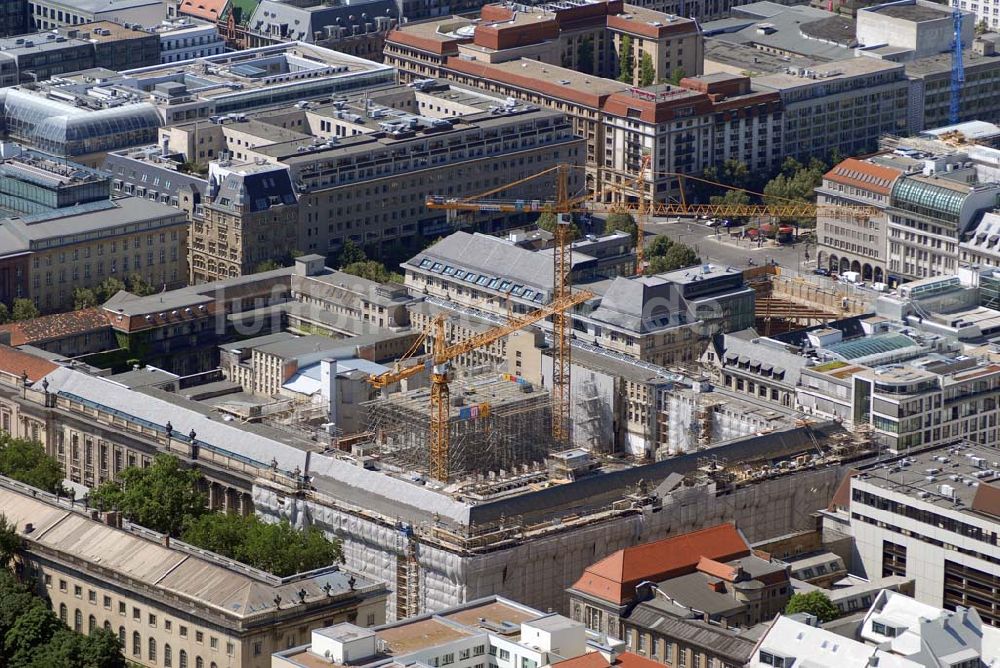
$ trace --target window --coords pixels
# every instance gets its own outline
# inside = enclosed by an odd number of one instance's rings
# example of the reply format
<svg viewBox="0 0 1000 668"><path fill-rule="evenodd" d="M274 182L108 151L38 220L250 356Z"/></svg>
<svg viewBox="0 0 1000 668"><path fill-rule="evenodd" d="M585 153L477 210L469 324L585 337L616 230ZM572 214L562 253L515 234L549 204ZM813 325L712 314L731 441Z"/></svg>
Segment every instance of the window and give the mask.
<svg viewBox="0 0 1000 668"><path fill-rule="evenodd" d="M78 633L82 632L83 621L82 612L78 609L76 609L74 615L74 630Z"/></svg>
<svg viewBox="0 0 1000 668"><path fill-rule="evenodd" d="M471 656L471 649L464 649L459 651L459 660L468 660Z"/></svg>
<svg viewBox="0 0 1000 668"><path fill-rule="evenodd" d="M204 668L204 664L203 659L199 656L197 656L195 662L195 668Z"/></svg>
<svg viewBox="0 0 1000 668"><path fill-rule="evenodd" d="M132 614L133 619L136 620L141 620L141 611L138 607L133 607Z"/></svg>
<svg viewBox="0 0 1000 668"><path fill-rule="evenodd" d="M171 620L165 618L164 623L164 627L165 631L170 632L172 628L172 624Z"/></svg>
<svg viewBox="0 0 1000 668"><path fill-rule="evenodd" d="M151 637L148 641L148 646L147 659L151 662L155 662L157 659L157 647L155 639Z"/></svg>
<svg viewBox="0 0 1000 668"><path fill-rule="evenodd" d="M118 632L119 638L119 642L124 651L126 645L126 631L124 626L120 626Z"/></svg>
<svg viewBox="0 0 1000 668"><path fill-rule="evenodd" d="M96 604L97 596L96 591L92 590L88 590L88 601L93 604Z"/></svg>
<svg viewBox="0 0 1000 668"><path fill-rule="evenodd" d="M65 624L68 620L68 613L67 606L62 602L59 607L59 616L61 621Z"/></svg>
<svg viewBox="0 0 1000 668"><path fill-rule="evenodd" d="M369 626L374 626L375 624L375 613L368 613L366 619L366 625Z"/></svg>
<svg viewBox="0 0 1000 668"><path fill-rule="evenodd" d="M172 652L170 644L164 644L164 666L168 668L172 668Z"/></svg>
<svg viewBox="0 0 1000 668"><path fill-rule="evenodd" d="M60 579L59 584L59 590L63 592L67 592L67 584L66 580Z"/></svg>
<svg viewBox="0 0 1000 668"><path fill-rule="evenodd" d="M186 650L179 650L179 668L188 668L188 663L187 654Z"/></svg>
<svg viewBox="0 0 1000 668"><path fill-rule="evenodd" d="M77 598L82 598L82 587L78 585L74 585L74 596Z"/></svg>
<svg viewBox="0 0 1000 668"><path fill-rule="evenodd" d="M183 625L182 624L179 628L179 635L182 637L187 637L188 633L187 627Z"/></svg>
<svg viewBox="0 0 1000 668"><path fill-rule="evenodd" d="M141 636L139 632L135 630L132 637L132 654L137 657L141 657Z"/></svg>
<svg viewBox="0 0 1000 668"><path fill-rule="evenodd" d="M196 631L195 635L195 639L197 643L203 643L203 632L201 631Z"/></svg>
<svg viewBox="0 0 1000 668"><path fill-rule="evenodd" d="M210 636L210 645L211 649L216 650L218 649L218 641L217 637L212 636L211 638Z"/></svg>
<svg viewBox="0 0 1000 668"><path fill-rule="evenodd" d="M449 665L454 663L454 653L448 653L442 656L441 665Z"/></svg>
<svg viewBox="0 0 1000 668"><path fill-rule="evenodd" d="M510 656L509 650L501 649L499 651L499 659L504 661L509 660Z"/></svg>
<svg viewBox="0 0 1000 668"><path fill-rule="evenodd" d="M122 615L126 615L126 603L124 602L119 602L119 614Z"/></svg>
<svg viewBox="0 0 1000 668"><path fill-rule="evenodd" d="M95 615L90 615L88 621L88 633L92 633L96 630L97 624Z"/></svg>
<svg viewBox="0 0 1000 668"><path fill-rule="evenodd" d="M106 609L110 609L112 604L112 600L110 596L105 595L103 598L103 607Z"/></svg>
<svg viewBox="0 0 1000 668"><path fill-rule="evenodd" d="M234 652L234 644L231 642L227 642L226 651L227 655L233 656Z"/></svg>
<svg viewBox="0 0 1000 668"><path fill-rule="evenodd" d="M154 628L157 624L157 616L151 613L148 616L148 624Z"/></svg>
<svg viewBox="0 0 1000 668"><path fill-rule="evenodd" d="M474 656L482 656L485 652L485 645L478 645L473 648L473 652Z"/></svg>

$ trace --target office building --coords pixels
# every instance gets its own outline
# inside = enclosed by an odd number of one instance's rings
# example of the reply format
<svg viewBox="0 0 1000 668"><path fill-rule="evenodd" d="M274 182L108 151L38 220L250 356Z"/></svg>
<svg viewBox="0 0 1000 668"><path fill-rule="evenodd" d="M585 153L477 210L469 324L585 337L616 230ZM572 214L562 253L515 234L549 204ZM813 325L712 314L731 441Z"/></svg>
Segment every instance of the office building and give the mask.
<svg viewBox="0 0 1000 668"><path fill-rule="evenodd" d="M437 77L568 113L576 132L587 140L588 189L600 193L615 185L629 197L644 196L661 201L677 191L678 183L667 172L698 173L708 164L730 158L733 148L747 164L768 166L776 160L773 95L752 93L742 79L696 79L701 72L701 37L696 22L610 1L577 6L556 7L551 5L517 12L493 4L484 8L480 22L457 18L402 26L387 36L385 61L398 67L404 80ZM636 173L644 153L654 158L641 193L632 191L634 180L610 172ZM639 65L646 55L656 71L652 81L639 82ZM617 80L624 62L637 69L630 84ZM636 50L631 56L619 53L624 44ZM693 78L674 86L663 81L681 81L681 75ZM693 116L695 120L680 124L672 121Z"/></svg>
<svg viewBox="0 0 1000 668"><path fill-rule="evenodd" d="M74 306L74 289L95 287L110 276L126 279L135 273L149 284L164 287L184 283L186 271L187 222L183 212L166 205L130 197L111 198L108 178L81 166L57 161L38 153L25 152L5 160L0 167L0 198L7 217L0 224L0 252L7 258L21 258L22 270L13 297L30 298L43 311L69 310Z"/></svg>
<svg viewBox="0 0 1000 668"><path fill-rule="evenodd" d="M167 17L166 4L163 0L29 0L30 13L36 29L47 30L64 26L71 26L102 21L108 21L124 25L126 23L144 26L155 26Z"/></svg>
<svg viewBox="0 0 1000 668"><path fill-rule="evenodd" d="M335 565L283 579L201 549L196 549L139 526L124 523L116 513L96 514L68 501L5 478L0 481L0 496L5 516L20 536L19 563L65 625L85 634L101 627L117 634L125 658L141 666L238 666L268 668L272 652L307 641L311 630L340 622L372 627L385 621L386 586Z"/></svg>
<svg viewBox="0 0 1000 668"><path fill-rule="evenodd" d="M990 446L957 439L952 445L920 450L900 450L897 457L864 467L843 481L843 489L829 510L823 512L824 531L853 537L856 557L853 568L863 576L902 575L915 579L915 599L922 604L965 614L960 608L970 609L986 625L999 626L997 547L992 537L997 528L1000 495L996 483L995 450ZM946 621L948 615L928 616L929 623ZM876 629L862 628L863 637L871 638ZM882 632L875 641L887 641L891 634Z"/></svg>
<svg viewBox="0 0 1000 668"><path fill-rule="evenodd" d="M0 36L4 37L28 33L33 28L31 15L28 0L3 0L0 4Z"/></svg>
<svg viewBox="0 0 1000 668"><path fill-rule="evenodd" d="M959 261L959 242L982 213L999 205L1000 186L995 183L978 183L974 169L964 166L957 154L928 158L921 173L902 176L893 185L888 208L888 280L890 284L932 277L955 275Z"/></svg>
<svg viewBox="0 0 1000 668"><path fill-rule="evenodd" d="M55 33L63 35L69 39L80 39L92 43L94 51L94 67L115 71L129 70L158 64L160 51L159 38L149 30L136 25L124 25L111 21L103 20L94 22L78 24L57 29ZM77 71L67 67L62 70L68 72ZM81 67L77 70L89 69L89 67Z"/></svg>
<svg viewBox="0 0 1000 668"><path fill-rule="evenodd" d="M396 86L349 96L323 104L300 104L284 110L175 126L161 130L163 146L202 164L224 155L237 161L263 163L246 169L286 169L297 194L299 216L290 247L309 253L333 254L348 240L361 247L376 249L395 242L416 246L417 238L430 238L453 230L445 211L426 208L427 198L467 196L523 179L562 163L577 164L582 158L582 144L562 114L486 96L462 88L435 84L416 87ZM556 184L552 174L506 191L510 197L527 197ZM475 217L483 230L498 230L513 223L507 214L486 212ZM583 179L579 170L570 170L569 188L576 190ZM272 248L272 257L280 257L284 246Z"/></svg>
<svg viewBox="0 0 1000 668"><path fill-rule="evenodd" d="M299 206L287 167L280 165L245 163L234 164L226 162L212 162L209 177L209 188L200 210L196 211L192 220L190 240L190 283L202 283L254 273L257 266L269 260L290 258L298 243L297 224L299 217Z"/></svg>
<svg viewBox="0 0 1000 668"><path fill-rule="evenodd" d="M860 57L851 59L819 64L813 67L757 77L753 81L754 90L771 91L780 94L782 109L782 150L784 155L806 160L811 157L826 159L835 151L842 155L857 155L876 150L880 136L887 134L900 135L908 130L909 85L903 64Z"/></svg>
<svg viewBox="0 0 1000 668"><path fill-rule="evenodd" d="M21 83L45 81L55 75L94 67L94 48L88 41L72 38L68 39L53 32L42 32L21 35L0 39L3 57L0 67L0 76L4 75L4 71L8 65L13 65L12 76L4 76L4 87Z"/></svg>
<svg viewBox="0 0 1000 668"><path fill-rule="evenodd" d="M877 55L898 61L912 60L948 52L953 48L955 27L952 8L927 0L908 0L904 2L892 2L861 8L856 13L856 33L859 44L867 50L874 50ZM974 35L974 12L962 11L961 40L963 47L971 46Z"/></svg>
<svg viewBox="0 0 1000 668"><path fill-rule="evenodd" d="M173 63L225 53L225 43L220 35L217 24L188 17L182 17L165 21L151 29L159 36L159 62L164 64Z"/></svg>
<svg viewBox="0 0 1000 668"><path fill-rule="evenodd" d="M875 215L857 216L821 209L817 215L816 226L817 247L816 252L817 266L841 273L848 271L856 271L864 282L885 282L887 274L888 228L888 216L886 212L894 183L905 171L884 161L848 158L830 169L823 177L822 185L817 190L817 204L824 205L871 207L877 211Z"/></svg>

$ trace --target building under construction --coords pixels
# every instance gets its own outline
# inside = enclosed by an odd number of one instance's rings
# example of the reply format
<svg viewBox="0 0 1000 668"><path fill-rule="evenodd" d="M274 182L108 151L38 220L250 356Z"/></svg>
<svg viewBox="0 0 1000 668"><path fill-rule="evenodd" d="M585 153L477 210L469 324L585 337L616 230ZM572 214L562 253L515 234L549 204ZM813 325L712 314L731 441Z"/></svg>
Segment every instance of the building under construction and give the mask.
<svg viewBox="0 0 1000 668"><path fill-rule="evenodd" d="M449 470L455 478L492 475L503 476L545 461L552 448L551 431L552 407L549 392L509 374L486 373L456 379L451 384L449 408ZM392 395L369 403L370 431L374 436L374 445L369 454L378 458L382 465L425 475L429 469L430 389L426 387Z"/></svg>

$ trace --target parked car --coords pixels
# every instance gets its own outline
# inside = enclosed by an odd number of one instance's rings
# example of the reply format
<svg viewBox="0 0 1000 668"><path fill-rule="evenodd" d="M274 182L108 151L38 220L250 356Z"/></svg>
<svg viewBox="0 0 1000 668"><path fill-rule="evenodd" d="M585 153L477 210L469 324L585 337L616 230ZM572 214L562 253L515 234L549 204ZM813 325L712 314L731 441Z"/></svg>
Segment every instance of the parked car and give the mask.
<svg viewBox="0 0 1000 668"><path fill-rule="evenodd" d="M830 271L825 268L819 267L815 269L814 268L813 273L816 275L824 276L828 276L830 275Z"/></svg>

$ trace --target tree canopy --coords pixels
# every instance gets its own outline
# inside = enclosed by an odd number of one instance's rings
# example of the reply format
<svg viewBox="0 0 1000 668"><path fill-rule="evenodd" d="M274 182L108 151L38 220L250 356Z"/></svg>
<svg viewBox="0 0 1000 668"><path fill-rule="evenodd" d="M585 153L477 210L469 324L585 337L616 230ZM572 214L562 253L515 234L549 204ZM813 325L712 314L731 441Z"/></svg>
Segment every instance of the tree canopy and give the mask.
<svg viewBox="0 0 1000 668"><path fill-rule="evenodd" d="M129 520L159 532L179 536L187 519L199 517L206 512L206 496L196 488L203 476L196 470L183 468L177 458L170 455L161 454L156 456L151 466L144 468L130 467L120 473L118 479L105 482L93 489L90 495L90 503L101 511L118 510Z"/></svg>
<svg viewBox="0 0 1000 668"><path fill-rule="evenodd" d="M638 232L637 224L634 218L631 214L623 212L616 212L609 215L605 222L605 233L610 233L616 231L620 231L628 233L635 239Z"/></svg>
<svg viewBox="0 0 1000 668"><path fill-rule="evenodd" d="M23 298L14 300L11 312L11 319L15 321L22 321L34 319L41 314L31 299Z"/></svg>
<svg viewBox="0 0 1000 668"><path fill-rule="evenodd" d="M24 585L20 583L5 569L0 574L0 665L28 668L125 668L126 664L117 637L113 632L100 628L87 635L76 633L67 627L49 607L44 600L36 596Z"/></svg>
<svg viewBox="0 0 1000 668"><path fill-rule="evenodd" d="M7 569L21 545L20 537L15 524L9 521L5 515L0 514L0 569Z"/></svg>
<svg viewBox="0 0 1000 668"><path fill-rule="evenodd" d="M620 50L620 71L618 79L625 83L632 84L634 80L635 63L631 37L628 34L621 37Z"/></svg>
<svg viewBox="0 0 1000 668"><path fill-rule="evenodd" d="M663 235L655 237L646 250L645 254L648 263L645 270L645 274L654 274L672 271L697 264L700 264L701 260L693 249L682 243L676 242Z"/></svg>
<svg viewBox="0 0 1000 668"><path fill-rule="evenodd" d="M763 191L765 202L769 204L786 203L790 201L815 201L815 189L821 185L823 176L827 170L826 164L822 161L814 158L806 166L793 158L787 158L783 164L781 172L765 185ZM804 217L796 220L799 225L811 227L815 225L815 218Z"/></svg>
<svg viewBox="0 0 1000 668"><path fill-rule="evenodd" d="M654 83L656 71L651 55L647 52L644 51L640 59L639 72L639 85L643 87L648 86Z"/></svg>
<svg viewBox="0 0 1000 668"><path fill-rule="evenodd" d="M327 566L342 561L342 554L340 544L327 539L321 531L313 526L301 532L285 521L275 524L263 522L253 515L245 516L230 514L206 514L190 522L182 535L184 541L215 552L282 577Z"/></svg>
<svg viewBox="0 0 1000 668"><path fill-rule="evenodd" d="M841 615L840 611L822 591L817 590L806 593L796 593L789 600L785 609L785 614L806 613L812 614L822 623L834 620Z"/></svg>
<svg viewBox="0 0 1000 668"><path fill-rule="evenodd" d="M393 282L402 283L404 279L402 275L396 272L389 271L382 263L374 260L366 260L352 263L344 266L339 269L346 273L382 283Z"/></svg>
<svg viewBox="0 0 1000 668"><path fill-rule="evenodd" d="M24 439L15 438L7 434L0 434L0 474L51 493L62 492L63 469L55 459L45 453L43 446L39 443Z"/></svg>

